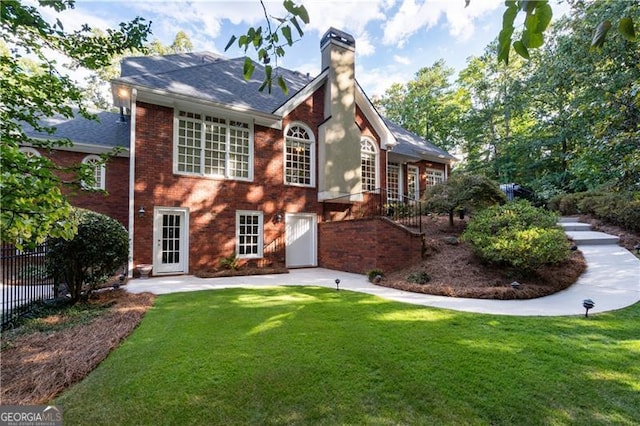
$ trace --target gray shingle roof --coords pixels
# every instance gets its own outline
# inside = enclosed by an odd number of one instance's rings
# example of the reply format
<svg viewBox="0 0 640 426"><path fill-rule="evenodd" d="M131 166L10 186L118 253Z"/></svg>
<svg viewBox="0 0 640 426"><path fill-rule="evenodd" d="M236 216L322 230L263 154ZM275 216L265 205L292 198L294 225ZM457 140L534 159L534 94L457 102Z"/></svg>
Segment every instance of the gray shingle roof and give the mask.
<svg viewBox="0 0 640 426"><path fill-rule="evenodd" d="M398 141L398 145L395 146L392 151L394 153L416 158L423 158L427 156L434 159L439 158L443 160L457 160L452 155L421 137L411 132L383 117L385 123Z"/></svg>
<svg viewBox="0 0 640 426"><path fill-rule="evenodd" d="M241 107L265 113L272 113L309 83L311 79L306 75L282 68L274 70L285 78L289 91L286 96L275 83L271 94L258 91L264 76L264 67L257 63L252 79L247 82L243 77L244 58L229 59L211 52L197 52L160 56L131 57L124 59L121 65L123 76L115 80L129 84L178 94L231 106ZM44 124L57 127L56 133L52 136L45 133L37 133L29 128L25 129L29 136L45 138L68 138L74 142L90 144L106 147L124 146L129 147L130 140L129 121L125 123L120 122L118 113L106 112L98 112L99 121L91 121L79 116L72 119L67 119L60 117L43 120ZM431 159L456 160L449 153L420 137L383 117L385 124L398 141L398 145L393 148L393 153L418 159L427 157Z"/></svg>
<svg viewBox="0 0 640 426"><path fill-rule="evenodd" d="M89 120L76 114L74 118L67 118L60 116L50 118L46 118L41 121L43 125L57 128L53 135L46 133L33 131L33 128L25 124L24 127L25 132L30 138L55 139L67 138L76 143L82 143L95 145L110 148L119 146L128 148L130 143L130 130L129 121L123 123L119 121L120 115L117 113L102 111L103 112L92 112L97 115L99 121Z"/></svg>
<svg viewBox="0 0 640 426"><path fill-rule="evenodd" d="M156 74L204 64L226 59L225 57L211 52L193 52L191 53L183 53L167 55L141 56L124 58L121 63L121 77L143 74Z"/></svg>
<svg viewBox="0 0 640 426"><path fill-rule="evenodd" d="M180 55L177 59L178 63L175 68L160 60L142 61L137 69L150 71L142 74L130 74L114 80L120 82L154 90L158 90L221 104L243 108L270 114L305 86L311 79L300 73L282 68L274 68L273 75L282 75L289 89L288 95L285 95L275 82L270 95L266 88L262 93L258 90L262 83L265 73L263 65L255 63L255 70L251 79L247 81L243 76L244 58L224 59L220 57L209 57L200 55L201 61L196 65L188 65L197 61L197 56L186 58ZM127 72L131 72L133 65L126 62L122 64ZM207 59L202 63L202 57ZM171 60L168 56L164 60Z"/></svg>

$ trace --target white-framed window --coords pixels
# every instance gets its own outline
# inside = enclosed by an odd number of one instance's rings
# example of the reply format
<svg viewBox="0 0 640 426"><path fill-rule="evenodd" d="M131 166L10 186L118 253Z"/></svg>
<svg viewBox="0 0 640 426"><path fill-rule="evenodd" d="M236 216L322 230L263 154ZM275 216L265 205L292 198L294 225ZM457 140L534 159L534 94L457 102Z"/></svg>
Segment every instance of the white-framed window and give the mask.
<svg viewBox="0 0 640 426"><path fill-rule="evenodd" d="M378 152L375 143L368 138L364 137L361 140L361 163L362 185L362 191L373 191L379 188L378 174Z"/></svg>
<svg viewBox="0 0 640 426"><path fill-rule="evenodd" d="M407 166L407 194L409 198L413 200L417 200L420 198L419 175L419 168L415 166Z"/></svg>
<svg viewBox="0 0 640 426"><path fill-rule="evenodd" d="M25 154L28 158L41 157L41 155L39 151L34 148L30 147L21 147L20 146L19 151Z"/></svg>
<svg viewBox="0 0 640 426"><path fill-rule="evenodd" d="M82 181L82 186L86 189L105 190L106 186L105 178L106 172L105 166L103 160L99 156L95 155L87 155L82 161L82 163L90 166L93 172L93 183L90 185Z"/></svg>
<svg viewBox="0 0 640 426"><path fill-rule="evenodd" d="M253 172L252 161L253 157L252 126L248 123L230 119L183 111L177 111L174 141L174 173L227 179L248 180L253 180Z"/></svg>
<svg viewBox="0 0 640 426"><path fill-rule="evenodd" d="M387 197L389 201L399 201L402 195L401 184L401 178L400 165L396 163L389 163L387 166Z"/></svg>
<svg viewBox="0 0 640 426"><path fill-rule="evenodd" d="M427 185L435 185L439 183L443 183L444 181L444 172L443 170L431 169L426 169L425 173L425 177Z"/></svg>
<svg viewBox="0 0 640 426"><path fill-rule="evenodd" d="M264 233L263 222L263 212L257 211L248 211L240 210L236 212L236 253L239 258L263 258L263 237Z"/></svg>
<svg viewBox="0 0 640 426"><path fill-rule="evenodd" d="M315 144L313 132L308 127L301 123L294 123L289 126L286 132L285 140L284 165L284 179L286 185L307 186L311 187L315 185Z"/></svg>

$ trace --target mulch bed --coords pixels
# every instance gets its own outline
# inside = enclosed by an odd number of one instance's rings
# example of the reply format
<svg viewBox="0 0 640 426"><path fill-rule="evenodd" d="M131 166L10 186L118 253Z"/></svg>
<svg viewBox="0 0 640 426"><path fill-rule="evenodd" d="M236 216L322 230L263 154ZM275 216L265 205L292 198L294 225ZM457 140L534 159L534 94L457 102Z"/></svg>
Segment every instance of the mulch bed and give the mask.
<svg viewBox="0 0 640 426"><path fill-rule="evenodd" d="M4 335L2 345L0 379L2 386L0 393L0 405L24 405L43 404L49 401L71 385L83 379L116 347L135 329L148 309L152 306L155 296L149 293L137 294L130 294L121 289L112 291L101 292L91 299L89 303L112 305L101 315L88 324L78 325L51 333L37 332L15 337L7 341ZM46 321L55 322L64 321L64 315L46 317Z"/></svg>
<svg viewBox="0 0 640 426"><path fill-rule="evenodd" d="M453 297L504 299L530 299L555 293L572 285L586 269L584 258L579 251L573 252L569 260L561 264L542 268L534 273L525 274L515 269L498 266L482 264L466 243L451 244L448 240L461 235L466 225L464 221L456 220L454 227L450 227L446 217L435 217L423 221L423 230L426 226L427 258L419 264L387 275L380 283L380 285L408 291ZM412 283L408 276L425 271L432 279L426 284ZM516 280L521 286L515 290L510 284Z"/></svg>

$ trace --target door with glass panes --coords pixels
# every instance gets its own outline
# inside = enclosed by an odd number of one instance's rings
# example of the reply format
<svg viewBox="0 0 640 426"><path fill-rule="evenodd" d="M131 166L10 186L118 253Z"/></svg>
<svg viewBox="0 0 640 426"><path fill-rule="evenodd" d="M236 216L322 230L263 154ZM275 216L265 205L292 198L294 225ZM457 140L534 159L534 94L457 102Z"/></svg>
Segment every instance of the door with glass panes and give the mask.
<svg viewBox="0 0 640 426"><path fill-rule="evenodd" d="M188 273L188 213L187 209L174 208L154 208L154 255L153 274Z"/></svg>

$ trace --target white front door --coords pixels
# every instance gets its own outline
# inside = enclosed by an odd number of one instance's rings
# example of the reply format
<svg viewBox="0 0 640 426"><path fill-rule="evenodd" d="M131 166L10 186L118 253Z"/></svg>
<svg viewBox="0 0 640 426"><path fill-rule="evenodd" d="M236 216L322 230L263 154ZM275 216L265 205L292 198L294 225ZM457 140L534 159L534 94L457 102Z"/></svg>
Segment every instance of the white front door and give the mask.
<svg viewBox="0 0 640 426"><path fill-rule="evenodd" d="M285 217L286 261L286 267L313 267L317 266L317 215L308 213L287 213Z"/></svg>
<svg viewBox="0 0 640 426"><path fill-rule="evenodd" d="M154 253L153 274L163 274L188 273L188 210L183 208L168 208L156 207L154 210Z"/></svg>

